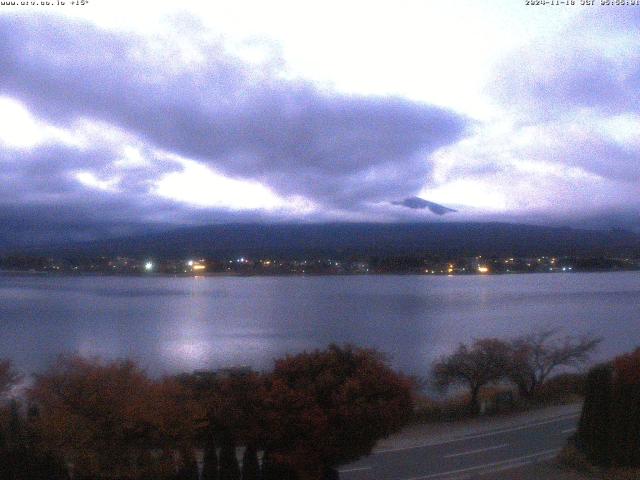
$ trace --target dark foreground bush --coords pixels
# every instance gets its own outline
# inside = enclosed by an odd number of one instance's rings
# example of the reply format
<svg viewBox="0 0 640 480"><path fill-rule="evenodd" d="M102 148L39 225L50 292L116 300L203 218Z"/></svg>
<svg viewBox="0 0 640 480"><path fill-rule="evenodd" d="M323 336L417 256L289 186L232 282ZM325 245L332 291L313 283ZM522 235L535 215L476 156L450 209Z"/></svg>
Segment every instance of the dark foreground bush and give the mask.
<svg viewBox="0 0 640 480"><path fill-rule="evenodd" d="M595 366L588 374L586 385L586 395L576 440L577 447L584 452L591 463L599 466L640 467L640 348L633 353L619 357L610 365Z"/></svg>
<svg viewBox="0 0 640 480"><path fill-rule="evenodd" d="M572 403L576 402L584 397L586 379L586 375L574 373L564 373L551 378L541 385L530 403L541 405L554 405Z"/></svg>
<svg viewBox="0 0 640 480"><path fill-rule="evenodd" d="M410 420L413 410L413 380L392 370L383 356L375 351L348 346L342 347L333 345L325 350L299 354L276 361L274 370L267 380L265 400L266 449L294 471L301 480L321 480L327 470L354 461L370 452L378 441L403 427Z"/></svg>
<svg viewBox="0 0 640 480"><path fill-rule="evenodd" d="M570 444L565 447L558 455L557 460L561 467L574 471L576 471L586 475L586 478L595 478L605 480L636 480L640 479L640 469L636 468L599 468L590 463L585 454L574 446Z"/></svg>
<svg viewBox="0 0 640 480"><path fill-rule="evenodd" d="M563 466L576 471L586 473L590 473L593 471L593 467L584 453L573 445L569 444L562 449L557 458L558 462Z"/></svg>
<svg viewBox="0 0 640 480"><path fill-rule="evenodd" d="M416 423L424 423L443 422L461 420L473 416L468 407L469 403L468 395L457 395L459 396L449 397L441 400L437 400L426 396L421 396L416 399L413 421Z"/></svg>
<svg viewBox="0 0 640 480"><path fill-rule="evenodd" d="M0 480L54 480L66 478L68 469L75 480L196 480L201 474L202 480L247 480L260 478L256 451L270 451L262 477L277 479L323 480L335 477L335 468L369 453L378 440L401 428L412 417L414 384L411 379L392 370L383 355L373 350L333 345L325 349L277 359L272 373L260 374L238 370L202 372L154 379L133 362L126 360L105 361L64 355L45 372L35 376L21 407L15 401L10 408L2 410L2 396L18 377L12 374L4 383L0 381ZM239 469L235 446L246 446L243 473ZM195 453L204 449L203 472L198 472ZM11 364L0 362L6 372Z"/></svg>

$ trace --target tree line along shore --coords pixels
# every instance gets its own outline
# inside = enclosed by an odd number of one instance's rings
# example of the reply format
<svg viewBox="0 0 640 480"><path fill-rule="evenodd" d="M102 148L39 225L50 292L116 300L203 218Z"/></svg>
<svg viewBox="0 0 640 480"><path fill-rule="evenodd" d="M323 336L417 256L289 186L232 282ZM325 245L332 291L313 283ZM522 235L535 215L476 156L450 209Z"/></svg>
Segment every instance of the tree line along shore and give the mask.
<svg viewBox="0 0 640 480"><path fill-rule="evenodd" d="M448 257L426 254L384 256L308 257L252 257L240 255L229 257L212 258L208 257L168 258L149 255L142 257L114 256L90 256L48 257L16 254L0 257L0 270L11 272L81 273L119 275L183 275L187 276L252 275L349 275L384 274L456 275L527 273L559 273L640 270L640 258L624 256L615 257L609 256L496 256Z"/></svg>

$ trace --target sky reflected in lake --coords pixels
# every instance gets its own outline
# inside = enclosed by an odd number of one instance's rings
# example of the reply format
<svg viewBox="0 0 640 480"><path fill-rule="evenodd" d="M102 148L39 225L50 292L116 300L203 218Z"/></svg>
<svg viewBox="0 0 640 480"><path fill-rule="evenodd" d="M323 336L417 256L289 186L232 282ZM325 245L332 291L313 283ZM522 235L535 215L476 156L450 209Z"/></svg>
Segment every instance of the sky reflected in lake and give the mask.
<svg viewBox="0 0 640 480"><path fill-rule="evenodd" d="M333 342L375 347L390 355L395 366L413 374L425 374L432 359L475 337L510 337L540 326L560 327L573 334L589 333L605 337L596 357L603 358L640 346L640 272L617 273L434 277L424 276L263 277L243 278L227 277L189 278L149 277L78 277L23 275L0 275L0 322L3 328L0 340L0 357L11 357L24 371L40 371L61 352L75 352L89 356L137 358L152 374L246 364L258 369L269 369L274 358L306 349L321 348Z"/></svg>

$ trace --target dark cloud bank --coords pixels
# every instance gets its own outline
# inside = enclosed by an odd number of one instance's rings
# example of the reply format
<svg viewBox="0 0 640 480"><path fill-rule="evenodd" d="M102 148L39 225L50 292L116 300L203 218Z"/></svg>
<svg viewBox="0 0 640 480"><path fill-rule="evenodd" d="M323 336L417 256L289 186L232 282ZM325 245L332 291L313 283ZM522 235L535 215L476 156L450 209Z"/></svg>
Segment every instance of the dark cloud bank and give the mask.
<svg viewBox="0 0 640 480"><path fill-rule="evenodd" d="M85 149L49 144L30 151L0 151L0 242L16 244L28 241L105 236L170 225L232 222L301 220L268 212L191 208L150 194L153 183L163 174L181 170L179 163L154 158L153 150L164 150L200 161L231 177L259 181L282 195L302 195L324 210L367 213L371 204L395 204L399 212L427 211L440 215L452 210L415 196L429 180L431 172L429 154L466 136L470 120L450 111L402 99L340 95L301 81L283 79L272 65L251 66L226 53L222 44L201 45L207 52L204 64L185 65L169 41L154 49L141 37L102 30L89 23L49 16L31 17L0 15L0 93L21 100L34 114L58 126L71 127L78 118L98 121L131 134L144 148L152 163L125 171L119 192L99 191L82 186L70 175L79 169L94 172L98 178L113 172L113 161L119 157L120 144L104 140ZM547 117L584 107L605 111L638 113L640 62L618 65L590 50L572 50L543 61L544 71L522 71L522 58L514 58L499 72L503 81L493 86L507 99L519 99L520 107ZM600 174L617 178L640 178L637 153L595 137L590 144L576 144L562 153L567 159ZM636 207L622 205L618 217L627 226L640 227ZM585 212L585 226L610 226L607 212L594 212L603 221L588 225L589 210ZM637 13L625 20L625 29L638 29Z"/></svg>
<svg viewBox="0 0 640 480"><path fill-rule="evenodd" d="M159 56L142 38L105 31L85 23L53 17L0 16L0 94L19 99L35 114L56 125L68 126L80 118L100 121L131 133L149 147L171 152L209 164L220 172L233 177L260 181L282 195L303 195L326 209L360 210L371 202L386 202L395 197L415 194L430 176L429 154L439 147L458 141L465 133L467 120L449 111L401 99L337 95L302 82L280 79L266 68L251 67L224 52L221 45L206 45L208 56L204 65L184 67L169 43ZM38 194L53 188L59 192L57 208L74 210L77 200L105 212L104 206L125 201L119 221L143 220L156 205L145 204L145 187L162 173L180 169L174 164L139 173L143 176L136 184L128 183L119 200L105 198L110 195L76 191L83 188L68 179L72 165L100 173L115 156L114 145L95 145L90 152L59 151L54 148L19 154L23 158L4 159L2 169L15 170L5 176L19 198L29 191L32 205L39 204ZM25 173L36 163L51 173L38 179ZM219 221L230 213L211 209L209 221ZM6 194L0 200L5 216L12 214ZM22 206L26 209L30 202L23 199ZM168 207L159 201L158 208Z"/></svg>

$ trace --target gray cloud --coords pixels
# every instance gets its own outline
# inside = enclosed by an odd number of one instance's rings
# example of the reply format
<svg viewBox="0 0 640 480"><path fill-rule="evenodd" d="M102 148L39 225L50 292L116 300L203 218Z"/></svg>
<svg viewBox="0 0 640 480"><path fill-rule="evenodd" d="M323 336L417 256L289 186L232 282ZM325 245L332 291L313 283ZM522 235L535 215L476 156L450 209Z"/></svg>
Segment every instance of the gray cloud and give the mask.
<svg viewBox="0 0 640 480"><path fill-rule="evenodd" d="M535 142L517 151L517 158L525 162L564 165L600 176L575 186L576 190L591 185L601 193L593 204L571 205L571 223L580 226L604 226L617 224L636 229L640 228L640 205L631 192L640 179L640 151L637 142L627 141L629 126L617 126L623 130L616 132L608 121L636 117L640 111L640 56L636 53L639 46L640 11L594 7L586 10L556 37L561 40L551 48L522 48L514 51L497 66L495 81L490 84L488 92L501 101L506 110L519 120L514 135L521 126L529 129L536 138ZM567 222L567 206L563 205L554 222ZM610 198L604 198L602 185L610 189Z"/></svg>
<svg viewBox="0 0 640 480"><path fill-rule="evenodd" d="M605 7L588 9L557 36L563 40L557 42L552 49L533 49L528 46L513 52L498 66L497 81L491 84L491 92L500 98L506 105L527 108L529 116L550 118L576 108L589 108L607 114L615 114L639 111L640 89L640 56L636 53L639 46L640 14L636 9L613 9Z"/></svg>
<svg viewBox="0 0 640 480"><path fill-rule="evenodd" d="M506 105L515 105L529 109L530 114L540 118L549 118L562 113L571 108L588 108L612 114L638 110L640 59L622 62L618 62L607 58L601 52L590 49L578 48L569 52L561 50L545 55L537 55L531 52L518 52L503 63L500 67L500 88L496 93Z"/></svg>
<svg viewBox="0 0 640 480"><path fill-rule="evenodd" d="M596 174L604 178L622 182L640 182L640 150L636 147L622 145L611 140L595 136L586 140L582 137L574 142L569 141L560 154L563 161L570 165L579 166L585 170Z"/></svg>
<svg viewBox="0 0 640 480"><path fill-rule="evenodd" d="M108 145L98 146L88 151L59 145L48 145L28 151L2 150L0 154L0 247L27 245L72 239L81 240L137 232L147 228L160 227L163 222L157 219L165 217L165 227L172 221L184 221L184 212L180 205L148 196L151 183L159 171L181 170L180 166L166 161L128 170L128 175L123 181L122 189L117 191L104 191L82 185L73 177L76 171L89 171L99 177L108 172L117 155Z"/></svg>
<svg viewBox="0 0 640 480"><path fill-rule="evenodd" d="M182 61L180 47L165 39L154 46L141 37L102 30L88 23L48 16L0 16L0 94L19 99L36 115L56 125L70 127L81 117L117 127L133 137L151 163L119 172L113 164L119 152L117 142L98 142L86 151L50 144L31 151L0 151L0 241L9 236L12 243L41 238L86 238L138 231L152 224L158 226L229 222L292 220L281 212L194 208L152 195L151 186L161 175L181 170L180 164L154 157L157 148L198 160L231 177L261 181L281 195L303 195L328 212L340 212L348 219L416 220L425 208L441 216L448 208L414 196L430 181L432 165L429 155L440 147L452 145L468 133L469 120L447 110L402 99L337 94L302 81L283 78L279 59L260 65L250 65L227 53L222 43L204 43L199 37L187 40L207 55L202 64ZM555 124L585 109L607 116L639 111L640 57L631 50L618 56L608 55L592 44L578 42L584 28L599 29L607 39L607 22L622 26L617 33L628 34L640 29L640 16L634 9L616 20L584 18L579 29L567 33L568 40L553 50L517 51L500 66L491 92L521 117L522 124ZM558 135L562 141L536 144L536 151L521 151L523 160L561 163L582 168L616 182L633 182L640 179L638 148L574 129ZM500 148L483 152L481 143L446 171L447 179L489 176L504 171L509 178L509 162L500 158ZM585 205L585 225L607 225L607 214L625 224L639 224L636 205L624 205L624 214ZM118 192L101 191L81 185L72 176L76 170L86 170L103 179L122 173ZM336 220L319 212L302 220ZM500 219L518 219L517 214L501 214ZM559 214L548 221L566 222ZM631 35L628 45L638 45Z"/></svg>

